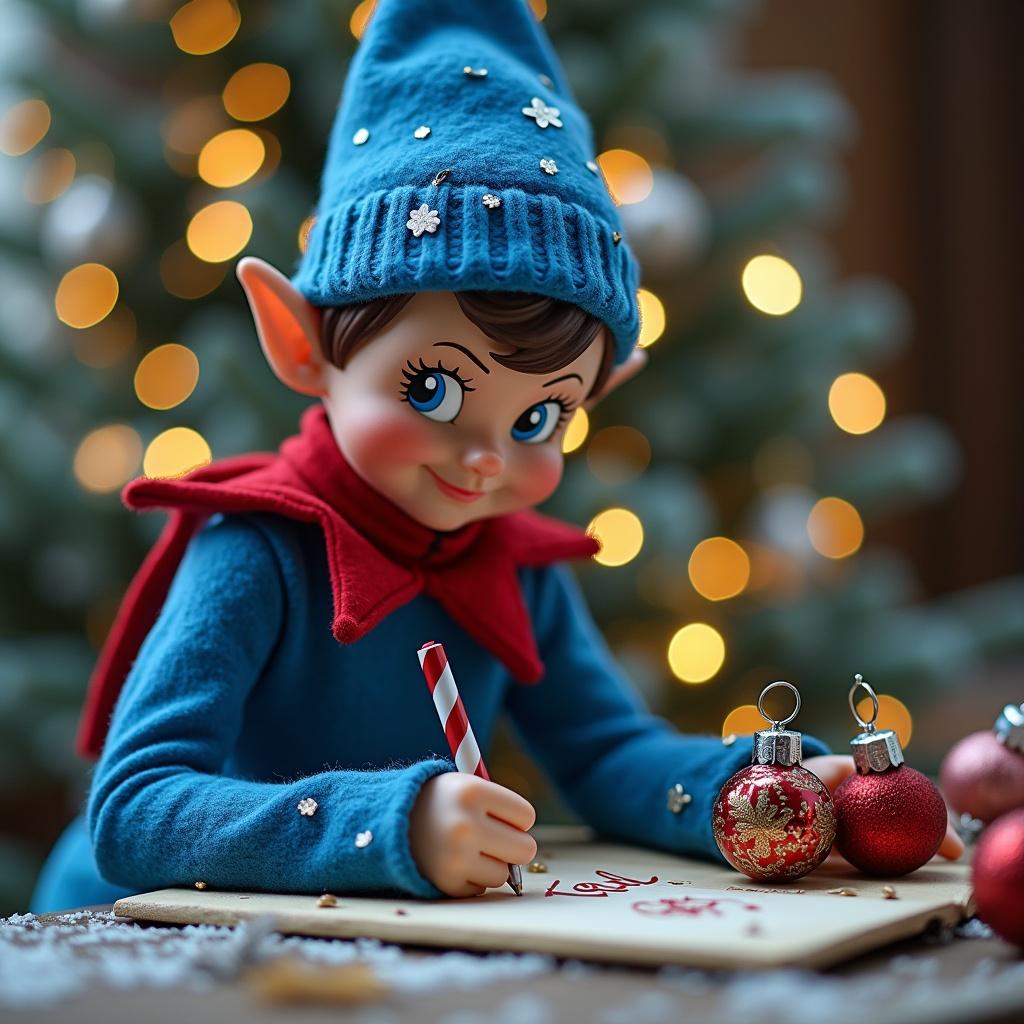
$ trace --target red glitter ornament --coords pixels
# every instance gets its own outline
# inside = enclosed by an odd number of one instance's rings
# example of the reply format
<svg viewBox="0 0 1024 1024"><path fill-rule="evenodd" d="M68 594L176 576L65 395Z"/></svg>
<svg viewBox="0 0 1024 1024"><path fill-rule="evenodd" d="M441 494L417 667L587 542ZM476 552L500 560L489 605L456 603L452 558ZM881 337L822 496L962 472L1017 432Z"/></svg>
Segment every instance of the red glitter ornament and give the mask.
<svg viewBox="0 0 1024 1024"><path fill-rule="evenodd" d="M830 793L818 777L800 765L801 733L782 728L796 717L800 707L800 693L788 682L775 682L763 689L757 707L773 728L754 733L752 764L735 773L722 787L713 806L712 830L720 850L732 867L758 881L781 882L798 879L820 864L830 852L837 822ZM791 689L797 702L792 714L782 722L771 719L762 708L765 695L772 689L781 686Z"/></svg>
<svg viewBox="0 0 1024 1024"><path fill-rule="evenodd" d="M978 842L973 859L972 874L977 915L1003 938L1024 947L1024 807L1007 813L990 824Z"/></svg>
<svg viewBox="0 0 1024 1024"><path fill-rule="evenodd" d="M973 733L954 745L943 760L940 771L940 785L951 806L958 812L987 823L1013 809L1024 806L1024 704L1006 706L991 730Z"/></svg>
<svg viewBox="0 0 1024 1024"><path fill-rule="evenodd" d="M926 776L904 764L904 756L896 734L891 730L877 730L873 722L878 713L878 701L873 689L858 674L849 694L850 706L863 731L851 741L856 771L835 790L834 799L838 822L836 838L837 849L852 864L866 874L892 877L906 874L919 868L935 855L945 835L948 815L942 795ZM867 690L874 708L870 722L860 718L853 697L859 688Z"/></svg>

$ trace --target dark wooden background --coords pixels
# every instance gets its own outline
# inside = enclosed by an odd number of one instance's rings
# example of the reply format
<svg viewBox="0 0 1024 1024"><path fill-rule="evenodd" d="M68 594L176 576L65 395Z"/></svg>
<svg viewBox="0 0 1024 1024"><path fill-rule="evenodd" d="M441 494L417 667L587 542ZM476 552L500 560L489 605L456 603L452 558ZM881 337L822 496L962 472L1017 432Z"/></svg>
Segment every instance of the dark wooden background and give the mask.
<svg viewBox="0 0 1024 1024"><path fill-rule="evenodd" d="M879 274L897 284L913 306L914 330L909 353L876 374L888 397L892 414L931 412L950 425L962 447L965 473L950 498L886 524L883 538L911 554L927 592L941 593L1024 570L1024 411L1024 310L1022 281L1024 233L1024 148L1020 144L1024 90L1024 2L1013 0L763 0L752 22L747 51L751 67L821 69L833 77L858 114L859 134L845 155L850 197L845 214L830 232L844 272Z"/></svg>

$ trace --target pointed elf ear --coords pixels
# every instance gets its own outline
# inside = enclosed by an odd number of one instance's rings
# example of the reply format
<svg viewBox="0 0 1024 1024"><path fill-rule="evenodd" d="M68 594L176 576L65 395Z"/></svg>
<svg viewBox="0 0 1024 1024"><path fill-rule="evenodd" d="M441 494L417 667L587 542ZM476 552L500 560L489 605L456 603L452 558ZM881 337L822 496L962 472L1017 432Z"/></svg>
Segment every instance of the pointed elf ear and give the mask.
<svg viewBox="0 0 1024 1024"><path fill-rule="evenodd" d="M584 409L590 410L615 389L636 375L648 363L648 354L644 349L635 348L624 362L612 370L601 390L584 403Z"/></svg>
<svg viewBox="0 0 1024 1024"><path fill-rule="evenodd" d="M262 349L275 375L289 388L303 394L319 396L326 394L325 363L320 346L320 314L281 272L268 263L255 257L245 257L236 265L236 274L246 294Z"/></svg>

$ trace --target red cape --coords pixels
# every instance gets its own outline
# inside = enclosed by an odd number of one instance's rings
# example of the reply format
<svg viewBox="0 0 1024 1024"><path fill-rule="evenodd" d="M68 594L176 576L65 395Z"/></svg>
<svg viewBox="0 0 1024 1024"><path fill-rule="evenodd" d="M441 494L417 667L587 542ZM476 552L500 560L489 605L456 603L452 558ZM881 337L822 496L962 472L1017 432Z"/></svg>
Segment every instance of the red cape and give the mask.
<svg viewBox="0 0 1024 1024"><path fill-rule="evenodd" d="M355 642L395 609L423 592L437 599L457 623L502 661L519 682L530 683L541 679L543 670L517 576L518 567L549 564L566 558L592 556L599 548L598 541L574 527L529 510L475 522L452 532L436 532L413 519L363 481L341 455L322 406L316 405L303 414L300 433L284 441L277 454L252 454L215 462L180 479L136 479L125 488L122 501L132 509L163 508L171 511L171 518L130 585L90 680L76 742L78 753L89 758L99 757L118 695L142 643L157 618L188 543L207 518L216 513L270 512L301 521L318 523L323 531L333 597L333 634L340 643ZM429 638L409 637L410 652Z"/></svg>

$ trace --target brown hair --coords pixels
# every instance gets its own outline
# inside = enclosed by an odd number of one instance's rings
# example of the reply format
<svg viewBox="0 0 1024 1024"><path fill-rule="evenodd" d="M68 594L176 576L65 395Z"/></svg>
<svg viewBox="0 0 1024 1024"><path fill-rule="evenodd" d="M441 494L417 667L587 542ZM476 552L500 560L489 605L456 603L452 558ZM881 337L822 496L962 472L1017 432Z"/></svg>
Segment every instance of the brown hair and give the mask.
<svg viewBox="0 0 1024 1024"><path fill-rule="evenodd" d="M535 294L492 291L453 292L464 315L490 338L513 347L514 351L508 354L490 353L498 363L521 372L545 374L570 364L588 348L602 327L602 322L573 304ZM321 324L321 346L326 360L343 369L349 358L400 313L413 295L402 294L349 305L323 307ZM614 346L606 340L596 380L587 397L599 392L611 372Z"/></svg>

